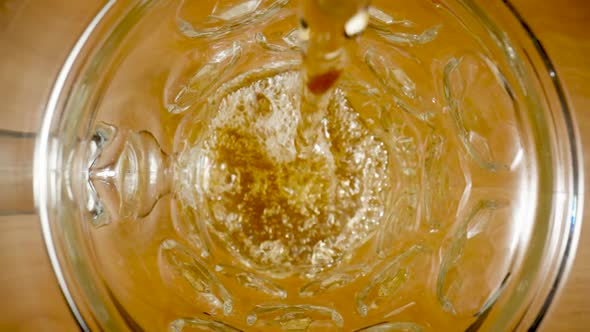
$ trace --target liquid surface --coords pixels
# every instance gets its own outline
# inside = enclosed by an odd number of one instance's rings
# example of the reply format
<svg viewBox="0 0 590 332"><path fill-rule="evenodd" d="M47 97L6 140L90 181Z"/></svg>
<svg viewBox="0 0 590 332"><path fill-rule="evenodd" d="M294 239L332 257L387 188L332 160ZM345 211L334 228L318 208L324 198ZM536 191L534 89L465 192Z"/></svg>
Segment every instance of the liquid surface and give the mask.
<svg viewBox="0 0 590 332"><path fill-rule="evenodd" d="M301 79L298 73L288 72L256 82L240 89L224 98L203 142L187 151L181 162L190 165L198 165L208 174L195 177L198 182L189 184L197 187L198 197L189 196L188 202L202 202L194 208L208 211L211 232L249 265L253 265L262 271L289 273L301 267L307 270L320 269L334 265L373 235L384 212L384 195L389 184L387 167L388 155L385 145L372 135L339 90L333 95L319 128L299 128ZM302 143L297 136L300 130L319 130L314 141Z"/></svg>

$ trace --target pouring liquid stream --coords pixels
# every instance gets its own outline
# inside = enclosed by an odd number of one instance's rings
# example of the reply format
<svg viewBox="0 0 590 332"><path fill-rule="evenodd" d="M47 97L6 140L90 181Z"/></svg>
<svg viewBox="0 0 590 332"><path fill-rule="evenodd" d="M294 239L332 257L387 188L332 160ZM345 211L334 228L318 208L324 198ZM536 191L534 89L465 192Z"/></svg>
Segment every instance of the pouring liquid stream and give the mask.
<svg viewBox="0 0 590 332"><path fill-rule="evenodd" d="M330 0L326 1L314 0L300 0L301 16L300 22L302 33L307 38L307 43L302 49L303 63L301 77L302 81L301 122L298 129L299 133L299 138L303 140L304 144L309 145L321 131L321 119L325 117L330 95L348 63L348 51L355 46L353 38L360 34L367 27L369 18L367 11L368 5L367 0L354 0L346 1Z"/></svg>

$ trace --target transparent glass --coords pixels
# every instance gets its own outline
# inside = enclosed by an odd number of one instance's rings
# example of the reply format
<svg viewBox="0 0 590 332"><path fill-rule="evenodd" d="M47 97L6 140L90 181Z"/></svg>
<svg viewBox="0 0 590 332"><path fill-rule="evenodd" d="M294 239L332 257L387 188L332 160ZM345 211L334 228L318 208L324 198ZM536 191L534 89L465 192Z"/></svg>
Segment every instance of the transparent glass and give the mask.
<svg viewBox="0 0 590 332"><path fill-rule="evenodd" d="M297 1L109 1L77 42L57 79L37 138L3 132L2 153L17 145L35 147L34 192L50 257L66 298L82 329L115 331L270 330L421 331L500 331L536 329L568 272L580 227L582 179L576 130L561 85L543 49L511 5L504 1L373 1L368 10L368 29L360 36L350 36L346 69L339 75L322 125L331 153L300 157L297 142L301 85L301 49L306 48L306 23L301 23ZM0 200L4 211L31 210L30 198ZM24 189L31 178L12 177ZM298 158L281 160L294 150Z"/></svg>

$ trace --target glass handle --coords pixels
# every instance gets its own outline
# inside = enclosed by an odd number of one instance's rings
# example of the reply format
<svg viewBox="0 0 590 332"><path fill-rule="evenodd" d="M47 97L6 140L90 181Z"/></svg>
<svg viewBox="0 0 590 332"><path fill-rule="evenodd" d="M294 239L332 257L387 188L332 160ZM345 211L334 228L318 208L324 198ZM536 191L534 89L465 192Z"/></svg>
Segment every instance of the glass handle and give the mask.
<svg viewBox="0 0 590 332"><path fill-rule="evenodd" d="M160 198L171 191L173 170L169 156L163 152L157 140L150 132L144 131L137 132L124 128L120 128L104 123L99 123L91 141L86 146L88 156L83 158L89 166L87 170L87 177L86 196L88 200L86 205L91 216L92 223L96 226L101 226L117 219L134 219L146 217L152 210Z"/></svg>
<svg viewBox="0 0 590 332"><path fill-rule="evenodd" d="M33 189L33 163L36 135L31 133L13 131L0 129L0 216L23 214L31 214L35 213Z"/></svg>

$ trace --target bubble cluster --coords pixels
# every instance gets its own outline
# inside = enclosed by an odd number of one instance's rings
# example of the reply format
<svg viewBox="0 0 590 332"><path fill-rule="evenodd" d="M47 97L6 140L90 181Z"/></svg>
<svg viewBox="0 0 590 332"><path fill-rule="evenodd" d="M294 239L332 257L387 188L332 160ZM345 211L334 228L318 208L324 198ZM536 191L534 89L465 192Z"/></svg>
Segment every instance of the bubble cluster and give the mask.
<svg viewBox="0 0 590 332"><path fill-rule="evenodd" d="M320 129L319 140L311 142L298 141L298 125L300 118L301 81L297 72L285 72L246 85L227 95L220 103L205 139L185 153L200 169L194 185L182 187L196 190L200 209L208 212L208 231L228 246L228 250L245 263L277 272L293 271L297 268L309 270L333 266L368 240L379 223L384 211L383 195L388 183L388 153L382 142L372 135L340 90L333 93Z"/></svg>

